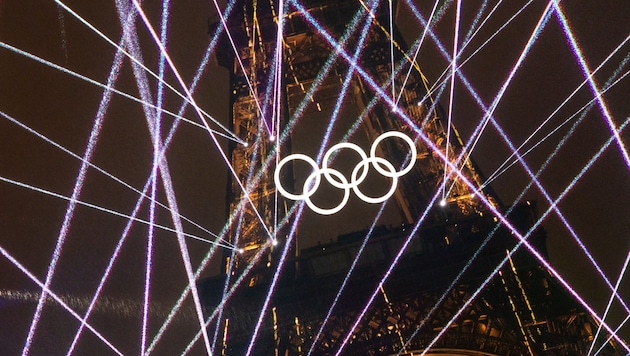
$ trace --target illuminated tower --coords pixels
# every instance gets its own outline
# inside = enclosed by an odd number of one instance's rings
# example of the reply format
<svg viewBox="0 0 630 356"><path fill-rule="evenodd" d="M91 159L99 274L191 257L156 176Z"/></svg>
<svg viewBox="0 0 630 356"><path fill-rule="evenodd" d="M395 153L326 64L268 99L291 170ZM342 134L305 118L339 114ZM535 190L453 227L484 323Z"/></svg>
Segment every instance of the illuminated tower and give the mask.
<svg viewBox="0 0 630 356"><path fill-rule="evenodd" d="M479 188L481 175L470 160L460 160L463 146L453 126L449 128L440 107L436 104L418 67L406 56L407 46L389 21L390 3L358 0L314 0L285 3L282 38L277 38L279 3L272 0L236 1L226 24L220 21L213 26L227 26L231 37L223 36L218 62L230 70L231 129L247 144L231 143L229 149L235 174L228 181L228 211L232 219L228 240L245 250L240 254L225 255L223 275L204 283L208 310L217 306L223 280L229 285L246 272L246 282L224 309L223 319L215 324L215 333L223 336L222 353L241 355L249 343L260 308L278 262L278 246L284 246L288 228L280 229L294 203L277 194L273 176L278 160L291 153L288 126L305 97L315 112L336 99L348 70L355 64L350 91L364 120L361 125L372 142L384 132L397 131L417 139L414 169L400 178L394 195L403 226L377 229L369 241L345 292L325 324L323 320L367 231L338 237L338 242L305 250L298 257L291 256L268 309L254 354L305 355L310 348L317 355L335 354L342 346L345 354L367 355L394 354L400 350L411 354L428 346L436 335L443 335L431 348L444 355L459 349L482 354L580 354L598 326L569 299L537 262L524 253L504 258L517 242L508 230L498 226L497 220L445 162L444 157L459 167L465 178ZM388 159L396 168L407 164L409 149L397 140L385 140L377 154ZM385 285L376 286L403 242L428 207L428 214ZM535 220L535 205L529 202L511 212L510 219L517 228L526 232ZM530 241L544 253L545 232L540 229L531 235ZM334 42L345 42L344 48L363 48L360 56L352 59L353 53L340 53ZM290 165L279 175L287 188L294 182ZM454 317L482 283L488 283L458 317ZM482 191L493 206L502 209L492 191ZM471 259L477 260L454 284L450 284ZM484 280L502 260L509 261L488 281ZM332 52L340 55L335 61L327 61ZM436 192L445 198L435 201ZM352 322L363 313L356 326ZM369 299L375 289L377 298Z"/></svg>
<svg viewBox="0 0 630 356"><path fill-rule="evenodd" d="M283 136L286 122L295 112L314 82L318 81L318 89L310 95L311 106L317 108L330 102L339 89L348 65L342 55L330 66L325 65L333 47L315 26L320 26L337 38L347 37L347 42L361 42L364 49L357 62L364 71L353 76L351 92L359 109L366 117L363 126L372 142L384 131L399 131L416 138L410 122L453 161L461 154L461 142L454 128L448 129L439 106L433 102L418 67L403 52L407 46L395 32L394 41L382 22L389 10L386 3L373 8L370 13L376 17L363 37L357 29L348 33L341 25L349 23L366 2L342 1L307 2L310 14L318 25L314 25L302 16L297 8L291 7L285 17L282 45L282 89L280 94L273 86L275 67L278 4L265 1L243 1L237 2L227 24L232 38L225 38L218 56L220 64L231 70L230 106L232 117L231 129L247 144L230 143L232 163L239 181L230 174L228 186L228 211L232 213L242 207L236 215L230 239L246 250L235 262L238 267L241 260L250 262L256 252L277 236L272 227L282 216L286 205L274 201L275 188L273 178L275 163L276 136L281 136L282 147L280 155L285 157L289 151L289 139ZM443 204L449 205L450 214L467 215L479 213L484 208L455 174L445 175L445 164L434 149L417 139L417 160L412 171L402 177L394 196L404 222L411 224L422 214L437 189L445 189ZM403 167L408 149L398 140L385 140L379 147L381 156L391 158L395 167ZM462 172L479 187L481 180L470 160L463 160ZM392 70L395 70L395 99L383 99L377 89L386 90L391 86ZM436 223L443 219L441 210L434 210L432 218ZM283 179L291 184L291 168L283 170ZM387 100L397 100L397 112L392 112L391 105ZM361 24L370 18L367 12L357 18ZM497 204L493 195L487 195L493 204ZM248 197L243 192L244 186L250 192ZM391 56L390 45L393 41L394 52ZM401 82L407 73L407 79L403 87ZM240 56L234 56L234 47Z"/></svg>

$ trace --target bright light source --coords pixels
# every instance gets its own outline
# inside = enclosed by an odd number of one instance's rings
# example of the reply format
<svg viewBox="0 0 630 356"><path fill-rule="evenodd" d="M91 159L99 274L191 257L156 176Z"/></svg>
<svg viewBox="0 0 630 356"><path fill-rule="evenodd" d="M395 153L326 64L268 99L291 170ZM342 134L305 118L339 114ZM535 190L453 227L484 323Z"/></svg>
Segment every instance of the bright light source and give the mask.
<svg viewBox="0 0 630 356"><path fill-rule="evenodd" d="M275 141L275 136L273 135L272 134L269 138L271 142Z"/></svg>
<svg viewBox="0 0 630 356"><path fill-rule="evenodd" d="M237 249L237 252L240 254L242 254L246 251L242 248L238 248L240 249Z"/></svg>
<svg viewBox="0 0 630 356"><path fill-rule="evenodd" d="M447 203L445 199L442 199L439 203L440 206L442 207L446 206Z"/></svg>
<svg viewBox="0 0 630 356"><path fill-rule="evenodd" d="M277 239L273 239L272 241L272 245L275 246L279 245L278 244L278 243Z"/></svg>
<svg viewBox="0 0 630 356"><path fill-rule="evenodd" d="M244 147L248 147L250 145L246 142L244 142L242 143Z"/></svg>

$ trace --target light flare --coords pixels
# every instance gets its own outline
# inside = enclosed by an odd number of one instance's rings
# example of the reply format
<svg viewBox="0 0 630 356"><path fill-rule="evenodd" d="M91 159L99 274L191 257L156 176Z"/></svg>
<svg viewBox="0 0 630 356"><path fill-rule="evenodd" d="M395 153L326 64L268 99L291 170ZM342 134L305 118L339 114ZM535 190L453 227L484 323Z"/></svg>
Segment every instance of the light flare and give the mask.
<svg viewBox="0 0 630 356"><path fill-rule="evenodd" d="M170 68L187 96L187 101L189 101L206 127L211 138L221 156L226 163L232 175L244 193L244 197L251 206L254 212L268 236L272 236L264 221L250 197L231 164L230 160L226 155L216 137L213 133L195 101L191 93L184 82L172 60L164 47L160 42L153 28L148 19L142 10L137 0L132 1L139 14L160 50L160 52L164 54L165 58L168 63Z"/></svg>
<svg viewBox="0 0 630 356"><path fill-rule="evenodd" d="M105 118L105 112L109 105L112 95L111 91L107 90L102 97L88 140L84 153L82 161L73 189L72 194L68 202L61 228L57 237L57 241L47 271L43 289L30 325L26 340L22 352L23 356L28 354L38 325L47 295L47 291L50 287L56 268L58 262L62 252L74 214L76 203L81 194L87 171L90 166L85 162L90 162L101 132L103 122ZM114 64L111 68L108 77L108 87L113 86L118 77L120 69L119 65Z"/></svg>
<svg viewBox="0 0 630 356"><path fill-rule="evenodd" d="M461 72L458 72L460 78L479 106L484 112L487 112L487 108L472 86ZM559 216L562 222L564 223L568 230L576 240L578 244L584 251L587 256L591 256L586 248L574 232L570 225L561 214ZM448 53L433 32L428 32L434 40L444 57L448 59ZM600 274L610 287L612 290L612 285L592 257L588 257ZM426 23L419 12L415 11L414 14L422 23ZM481 126L477 126L473 134L473 138L480 127ZM549 162L550 158L548 158L545 164ZM506 135L501 136L506 140ZM468 144L463 151L467 150ZM490 117L494 122L494 119L491 115ZM511 143L507 144L511 146Z"/></svg>
<svg viewBox="0 0 630 356"><path fill-rule="evenodd" d="M618 288L625 274L627 268L630 261L630 251L629 251L624 263L619 274L618 278L605 309L605 310L602 316L602 320L605 320L611 307L614 300L617 295ZM587 353L587 356L591 356L590 355L601 331L601 323L598 327L590 347Z"/></svg>
<svg viewBox="0 0 630 356"><path fill-rule="evenodd" d="M238 50L228 28L227 22L223 14L217 1L213 0L214 5L221 22L231 46L234 52L234 57L237 61L243 73L248 73L242 61ZM265 114L263 110L260 105L259 99L253 86L246 74L244 77L251 93L258 110L260 117L265 117ZM265 125L269 133L272 133L265 120ZM148 20L144 21L148 24Z"/></svg>
<svg viewBox="0 0 630 356"><path fill-rule="evenodd" d="M551 0L556 15L563 28L564 33L583 72L584 77L588 79L589 86L593 94L596 98L602 114L605 118L610 131L614 135L615 140L624 159L627 168L630 172L630 157L625 144L619 133L619 132L606 103L594 79L584 56L576 40L565 16L559 4L559 0Z"/></svg>
<svg viewBox="0 0 630 356"><path fill-rule="evenodd" d="M120 356L124 355L99 332L91 325L71 308L55 293L49 289L24 266L1 246L0 247L0 254L2 255L42 289L42 293L40 295L44 292L53 299L73 316L77 320L85 324L90 331L114 352Z"/></svg>
<svg viewBox="0 0 630 356"><path fill-rule="evenodd" d="M587 84L589 79L587 78L582 83L577 86L571 94L569 94L565 100L539 125L536 128L515 151L519 151L556 115L561 109L565 105L573 98L582 87ZM630 34L610 53L590 75L591 79L630 39ZM487 183L495 179L494 178L500 174L499 172L509 161L516 153L512 153L487 179ZM602 95L610 88L610 84L608 83L601 92ZM623 62L627 61L630 56L629 54ZM595 97L593 101L598 100Z"/></svg>
<svg viewBox="0 0 630 356"><path fill-rule="evenodd" d="M54 69L58 70L71 76L101 88L106 91L110 91L119 95L127 99L131 100L140 104L162 112L171 116L178 120L181 120L199 128L206 129L203 125L181 116L181 114L176 114L167 110L160 108L149 102L142 101L141 99L110 86L102 83L66 68L25 51L0 41L0 47L4 48L17 54L33 60ZM242 144L246 144L237 137L232 134L231 136L215 130L212 130L215 134L232 141L238 142Z"/></svg>
<svg viewBox="0 0 630 356"><path fill-rule="evenodd" d="M358 325L367 312L369 308L394 269L407 247L411 242L416 233L424 221L431 209L431 208L440 195L439 189L433 195L427 206L420 216L402 245L386 271L363 308L359 313L355 320L354 324L348 329L347 333L335 355L336 356L340 355L352 336Z"/></svg>
<svg viewBox="0 0 630 356"><path fill-rule="evenodd" d="M475 185L466 178L462 172L458 171L456 167L451 167L453 171L470 190L477 194L479 198L494 215L524 243L527 248L569 291L600 323L601 319L596 315L592 309L566 282L561 276L523 237L514 227L488 200L484 195L481 195ZM410 125L422 140L443 159L443 154L436 148L434 143L425 136L422 131L415 126L412 120L403 113L401 113L401 118ZM356 65L356 63L352 63L350 56L341 48L327 31L319 26L318 29L323 38L340 53L349 64ZM375 91L380 96L390 105L393 104L382 90L361 68L356 68L361 75ZM297 9L301 11L303 18L316 27L318 26L317 22L312 17L301 5L294 0L290 1ZM537 27L542 23L544 19L548 19L550 5L549 3ZM611 331L610 327L605 323L606 330Z"/></svg>
<svg viewBox="0 0 630 356"><path fill-rule="evenodd" d="M599 354L600 352L604 350L604 349L607 345L613 338L613 336L608 336L606 342L605 341L595 353L594 356L600 355ZM628 320L630 320L630 313L618 326L615 330L614 333L615 334L625 325Z"/></svg>
<svg viewBox="0 0 630 356"><path fill-rule="evenodd" d="M445 154L444 177L441 190L442 190L442 200L446 199L446 186L450 175L448 172L448 166L450 142L450 136L452 124L453 105L454 97L454 90L455 84L458 52L459 33L461 9L461 0L457 0L455 26L453 42L453 48L451 60L450 90L449 93L449 101L447 119Z"/></svg>
<svg viewBox="0 0 630 356"><path fill-rule="evenodd" d="M71 202L110 214L116 216L144 224L149 225L149 221L138 218L133 218L133 217L117 211L90 203L79 200L74 200L70 197L41 188L22 182L17 181L0 175L0 181L1 181L47 195ZM213 245L218 245L230 249L234 249L233 246L226 245L213 241L188 233L184 233L184 236ZM155 227L168 232L177 232L173 229L159 224L154 224Z"/></svg>
<svg viewBox="0 0 630 356"><path fill-rule="evenodd" d="M561 201L577 182L590 168L599 158L612 143L614 136L612 136L591 159L587 164L558 197L553 203L541 216L524 236L512 229L513 228L501 214L497 215L503 224L511 230L516 237L520 240L517 244L494 270L464 304L459 310L438 334L428 346L423 354L425 354L449 328L455 320L476 297L496 274L520 246L524 244L528 249L561 284L590 314L599 323L615 338L626 351L630 352L630 346L626 345L620 338L595 312L583 299L557 272L549 263L545 261L535 249L530 246L526 239L530 235L538 228L548 215L552 212L554 207ZM624 124L620 128L621 131L630 121L629 117Z"/></svg>
<svg viewBox="0 0 630 356"><path fill-rule="evenodd" d="M149 74L159 81L160 79L159 75L153 72L142 63L123 48L117 44L90 23L59 0L53 0L59 5L78 20L85 25L111 45L125 54L128 58L141 67ZM209 118L214 124L222 128L226 132L230 134L236 140L240 143L240 139L233 133L226 128L217 120L197 106L186 87L183 83L182 85L186 95L182 94L167 82L162 81L163 85L171 90L175 94L193 106L204 124L204 128L210 131L213 131L209 127L205 118ZM182 79L179 76L177 71L173 70L178 80ZM166 55L167 60L169 60L169 65L173 68L168 56ZM139 11L139 15L143 15L143 11ZM138 10L142 10L141 9L138 4ZM155 34L154 30L152 34Z"/></svg>
<svg viewBox="0 0 630 356"><path fill-rule="evenodd" d="M628 166L627 151L623 145L623 143L620 138L619 133L626 126L627 122L622 125L617 129L611 119L607 117L609 125L609 126L612 125L611 130L612 128L613 134L613 139L617 140L618 145L620 145L620 148L625 155L626 163ZM153 184L152 184L151 188L153 191L153 193L150 199L152 203L150 204L155 204L155 200L154 197L156 186L156 182L157 178L155 173L153 173L150 178L151 179L153 180ZM605 103L602 103L601 99L601 95L605 92L605 90L600 92L595 85L596 98L600 103L600 105L605 106ZM165 147L164 147L162 151L158 150L156 149L154 153L154 158L157 158L159 155L164 153ZM150 218L149 221L148 225L150 226L150 231L153 231L153 227L158 227L153 224L152 218ZM554 5L556 8L557 14L561 17L563 16L561 11L555 2ZM395 97L394 86L394 82L393 80L391 81L392 87L392 101ZM156 137L155 142L156 142L156 146L160 146L159 137L159 133ZM5 178L0 177L0 180L11 183L15 184L15 183ZM73 203L79 200L71 198L70 198L66 198L64 199L68 200ZM91 166L91 163L89 163L89 160L83 159L82 158L82 162L86 163ZM297 226L297 221L300 219L298 218L294 224L293 223L292 229L296 228ZM457 50L453 51L453 61L455 61L456 55L456 51ZM278 274L277 272L278 275L282 267L282 262L278 267ZM461 175L461 171L456 168L452 168L454 170ZM394 69L393 60L393 49L392 52L392 70ZM157 169L157 160L154 164L153 169ZM518 149L513 150L513 151L517 156L518 154ZM28 186L22 183L23 184L17 184L25 187L29 187ZM150 345L146 353L149 353L151 349ZM47 290L45 285L42 287L45 292ZM594 72L588 75L590 79L594 73ZM136 220L134 219L129 219L129 223ZM269 295L268 293L268 298L269 298L272 292L271 288ZM454 80L455 73L453 73L452 81L453 80ZM588 71L588 67L584 66L585 70ZM32 190L40 191L42 190L40 190L36 188ZM142 201L142 197L141 197L138 203L138 204ZM151 208L152 213L153 215L154 209L155 208ZM446 157L448 158L448 150L446 153ZM490 113L488 116L493 120ZM87 321L87 317L88 316L84 317L85 321ZM178 228L176 232L182 231ZM261 311L261 318L263 317L263 313ZM458 71L461 66L461 65L457 67ZM393 108L396 108L396 105L394 103ZM544 188L543 190L541 186L541 190L545 193ZM239 250L234 250L237 251L242 251L242 249L237 249ZM356 62L356 58L353 57L354 61L355 62ZM403 249L401 249L399 253L402 253ZM557 203L560 198L554 202ZM543 220L542 217L539 221L539 222ZM618 296L617 294L613 292L613 295L617 295ZM115 91L111 87L112 92ZM54 193L50 195L58 196L54 194ZM252 346L254 342L252 338ZM612 142L612 138L609 142L609 143ZM377 94L381 96L382 93ZM299 211L298 213L298 217L300 215ZM526 235L525 235L524 239L528 236ZM280 136L279 132L277 136ZM246 145L248 143L242 143ZM447 145L447 151L448 149L448 143ZM176 216L179 216L178 212ZM174 220L178 220L175 218L174 216ZM3 252L3 256L4 254L4 250L2 250ZM111 264L114 261L110 261ZM86 323L82 323L83 326ZM143 348L144 346L144 340L143 342ZM488 113L487 109L485 112ZM435 200L435 196L433 201L434 202ZM186 288L190 288L190 285L189 286ZM459 0L458 2L458 7L459 5ZM391 1L390 3L390 8L391 6ZM390 20L390 26L391 24L392 20L391 22ZM161 110L161 109L156 108L156 109ZM450 127L450 122L449 124L449 129ZM190 280L189 279L189 284L190 284ZM391 16L391 12L390 10L390 14ZM459 56L458 52L457 56ZM272 127L272 131L273 133L273 129ZM576 179L578 179L577 177L576 175ZM15 265L19 267L17 264ZM248 266L251 267L252 265ZM392 267L390 268L393 268L393 264ZM280 3L283 4L283 2ZM455 70L452 71L455 72ZM110 90L109 87L108 90ZM528 173L530 173L529 170ZM144 194L141 195L144 196ZM170 211L173 212L173 210ZM391 29L390 32L391 34ZM208 125L204 126L205 127ZM618 140L616 139L619 138ZM630 164L629 167L630 169ZM78 183L78 178L77 181ZM626 263L627 265L627 260ZM385 281L380 281L383 282Z"/></svg>
<svg viewBox="0 0 630 356"><path fill-rule="evenodd" d="M307 356L311 355L330 317L342 294L363 252L374 230L379 219L383 212L387 202L383 202L364 238L346 274L339 288L331 305L316 334L312 339L311 346L308 351Z"/></svg>

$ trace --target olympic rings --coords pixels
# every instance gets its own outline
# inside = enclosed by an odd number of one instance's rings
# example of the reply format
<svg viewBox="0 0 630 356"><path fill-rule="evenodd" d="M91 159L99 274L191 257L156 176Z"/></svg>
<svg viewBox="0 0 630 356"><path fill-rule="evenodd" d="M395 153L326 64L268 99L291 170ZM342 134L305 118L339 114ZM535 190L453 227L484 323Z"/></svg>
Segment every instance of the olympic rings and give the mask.
<svg viewBox="0 0 630 356"><path fill-rule="evenodd" d="M397 176L399 177L404 175L408 173L413 167L415 163L417 155L417 149L413 140L406 135L400 132L396 131L390 131L382 134L375 140L371 147L370 152L370 157L376 157L376 149L378 145L383 139L391 137L397 137L403 139L408 145L410 147L411 159L407 167L391 176L386 172L380 168L379 164L375 164L374 166L377 171L383 175L389 177Z"/></svg>
<svg viewBox="0 0 630 356"><path fill-rule="evenodd" d="M350 194L350 189L348 186L347 188L343 188L345 192L344 191L344 196L341 202L337 207L329 209L325 209L317 207L311 200L309 195L304 198L307 204L313 211L322 215L331 215L336 213L342 209L346 204L349 198ZM344 186L348 185L347 179L338 171L333 169L327 168L322 168L321 170L317 170L312 173L308 177L305 182L304 187L307 187L312 179L317 179L317 181L321 181L321 174L324 173L327 177L331 174L338 177L342 182ZM312 186L317 187L320 185L318 184ZM332 183L332 180L328 181Z"/></svg>
<svg viewBox="0 0 630 356"><path fill-rule="evenodd" d="M306 204L315 212L322 215L331 215L337 213L348 203L351 188L358 198L367 203L375 204L383 202L390 198L394 193L398 182L398 178L408 173L414 166L417 155L417 150L413 140L403 133L396 131L382 133L372 144L369 157L359 146L351 143L339 143L331 147L324 155L321 169L313 159L303 154L293 154L286 157L279 162L274 173L274 181L279 192L285 197L292 200L305 200ZM303 160L313 168L313 172L308 176L304 183L301 194L294 194L287 191L282 185L280 178L280 171L285 164L294 160ZM376 156L377 146L385 139L391 137L400 138L409 146L411 158L405 167L399 171L386 159ZM375 198L366 195L360 191L359 186L367 176L370 163L381 175L392 179L391 187L383 196ZM322 174L328 183L337 188L344 190L344 195L341 202L334 208L326 209L316 206L310 199L318 189L321 182ZM340 149L350 149L359 154L361 160L353 169L350 181L339 171L328 166L328 162L332 154Z"/></svg>
<svg viewBox="0 0 630 356"><path fill-rule="evenodd" d="M383 202L390 198L394 193L397 186L398 176L396 171L393 165L388 161L380 157L371 157L359 163L354 169L352 173L352 181L358 183L351 185L354 192L359 198L365 202L375 204ZM379 198L373 198L363 194L359 189L358 185L360 182L356 180L356 176L359 170L363 169L366 174L362 175L364 178L367 174L367 166L372 162L375 168L380 164L384 164L388 168L391 175L392 180L392 184L389 190L386 194Z"/></svg>
<svg viewBox="0 0 630 356"><path fill-rule="evenodd" d="M292 160L300 159L310 164L316 172L320 170L317 164L313 159L303 154L294 154L286 157L278 163L274 176L274 180L277 188L280 193L287 198L293 200L303 200L313 195L319 186L321 180L321 176L317 174L315 183L312 188L305 193L297 195L290 193L284 189L280 181L279 173L282 167L287 163Z"/></svg>
<svg viewBox="0 0 630 356"><path fill-rule="evenodd" d="M356 184L347 185L349 184L340 184L332 178L329 174L328 161L331 155L336 151L344 148L348 148L353 150L358 153L362 157L362 161L366 161L368 158L365 152L358 146L354 144L350 143L338 143L329 149L326 153L323 158L322 165L322 170L324 170L324 174L329 183L335 187L343 189L351 187ZM365 169L357 185L364 180L367 175L367 169Z"/></svg>

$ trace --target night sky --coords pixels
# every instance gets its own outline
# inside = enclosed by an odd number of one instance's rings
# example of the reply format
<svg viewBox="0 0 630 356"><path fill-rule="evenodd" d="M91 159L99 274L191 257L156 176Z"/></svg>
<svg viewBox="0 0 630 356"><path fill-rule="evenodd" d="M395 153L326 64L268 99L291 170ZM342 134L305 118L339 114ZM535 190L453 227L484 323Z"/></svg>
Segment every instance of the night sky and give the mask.
<svg viewBox="0 0 630 356"><path fill-rule="evenodd" d="M138 190L142 190L152 170L152 143L142 105L115 93L107 105L102 104L103 88L15 52L21 50L103 84L108 81L116 49L84 24L52 1L0 1L0 264L0 350L7 355L21 353L41 289L6 257L15 259L39 280L44 282L69 201L29 187L68 197L72 196L82 161L64 150L83 157L100 106L106 106L91 163ZM630 249L630 169L615 141L558 204L561 212L614 285ZM512 79L493 115L516 147L528 138L586 79L557 14L552 14ZM219 234L226 222L225 194L227 166L206 131L189 123L180 123L166 156L180 213L212 233ZM75 208L50 288L81 314L85 311L128 219L81 204ZM518 1L501 4L463 51L462 58L470 56L526 3L527 7L460 69L485 105L490 106L517 61L547 3ZM138 353L139 349L148 225L134 222L90 322L124 353ZM630 7L626 1L568 0L560 4L586 64L594 71L630 34ZM552 200L558 197L611 136L607 120L597 104L588 111L539 178ZM186 84L192 81L209 41L208 22L218 20L212 1L174 1L169 18L168 51ZM611 293L557 215L553 213L545 220L550 263L601 316ZM153 256L150 338L156 333L165 315L188 283L175 233L157 228ZM336 235L368 228L379 208L353 200L349 208L332 217L321 217L307 210L298 230L300 248L335 239ZM587 82L542 128L525 147L526 151L555 128L560 128L524 158L532 171L537 172L581 115L580 109L595 97ZM630 46L626 41L592 77L600 89L610 80L622 79L602 96L615 126L620 127L630 116L630 80L627 75ZM78 200L130 216L139 193L89 167ZM439 46L430 35L425 38L417 59L430 84L440 84L442 72L451 64L440 53L440 46L452 54L456 1L442 12L433 30ZM51 301L47 303L31 349L35 353L66 354L79 323ZM193 97L204 111L228 126L228 72L211 57ZM64 3L114 42L119 43L122 30L114 1L70 1ZM454 89L453 121L465 142L485 115L460 79ZM512 152L489 124L471 156L488 177ZM328 112L306 115L292 133L293 151L314 155L323 136ZM518 163L497 178L491 185L505 205L511 205L531 179ZM158 347L160 354L179 354L187 342L177 336L197 332L192 300L187 298L185 312L175 320L178 330L165 333L169 341ZM157 73L160 53L140 19L136 23L144 64ZM414 42L424 29L401 0L396 22L409 45ZM494 7L497 1L463 3L459 38L466 36L481 6L483 20ZM140 98L129 58L123 59L114 88ZM85 329L76 351L106 352L107 348ZM331 142L337 142L358 113L349 101ZM186 240L195 269L211 244L190 238ZM522 200L537 200L540 214L550 206L535 186L526 191ZM162 5L153 1L144 10L158 33ZM167 88L163 108L178 113L182 100ZM614 329L627 315L616 302L607 320ZM209 240L216 239L206 231L185 221L185 232ZM396 224L402 221L391 204L380 224ZM168 212L158 208L156 223L174 228ZM430 15L433 2L414 0L424 19ZM619 294L629 301L630 285L627 278L620 283ZM350 139L366 148L370 145L362 130ZM220 251L202 277L217 274ZM161 128L165 137L174 120L165 113ZM156 99L157 80L147 77L153 103ZM167 69L164 80L180 91L175 76ZM199 124L197 114L188 107L182 116ZM149 208L145 201L137 218L149 220ZM161 184L156 199L167 205L167 198ZM449 102L448 88L438 101L447 109ZM630 132L626 128L619 135L630 146ZM620 333L629 338L629 325ZM218 138L223 150L228 140Z"/></svg>

